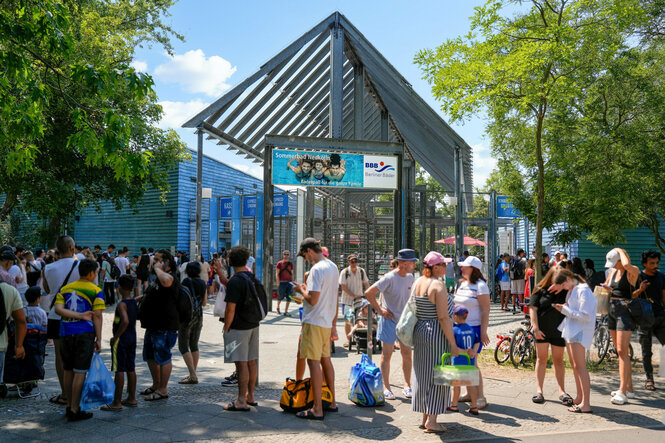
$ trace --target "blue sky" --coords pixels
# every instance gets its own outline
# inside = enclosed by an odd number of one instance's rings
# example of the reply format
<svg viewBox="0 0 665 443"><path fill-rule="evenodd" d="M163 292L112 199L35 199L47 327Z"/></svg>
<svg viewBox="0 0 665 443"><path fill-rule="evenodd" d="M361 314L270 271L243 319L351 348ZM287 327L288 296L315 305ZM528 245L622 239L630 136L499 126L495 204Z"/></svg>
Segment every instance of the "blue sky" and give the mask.
<svg viewBox="0 0 665 443"><path fill-rule="evenodd" d="M379 1L358 0L352 1L242 1L182 0L171 9L172 15L168 20L174 29L185 36L185 42L174 42L175 57L171 58L159 47L137 49L135 67L153 75L158 96L165 110L162 126L177 129L184 141L193 149L196 145L196 138L192 131L179 128L181 124L231 88L256 71L260 66L309 29L335 11L343 13L413 86L414 90L450 123L432 96L430 87L422 78L419 68L412 62L419 49L435 47L447 39L466 34L469 30L469 19L475 6L483 4L485 0ZM488 141L483 137L483 122L479 117L464 123L451 125L474 149L474 186L482 186L495 163L490 157ZM204 153L255 175L261 173L258 166L211 141L204 141Z"/></svg>

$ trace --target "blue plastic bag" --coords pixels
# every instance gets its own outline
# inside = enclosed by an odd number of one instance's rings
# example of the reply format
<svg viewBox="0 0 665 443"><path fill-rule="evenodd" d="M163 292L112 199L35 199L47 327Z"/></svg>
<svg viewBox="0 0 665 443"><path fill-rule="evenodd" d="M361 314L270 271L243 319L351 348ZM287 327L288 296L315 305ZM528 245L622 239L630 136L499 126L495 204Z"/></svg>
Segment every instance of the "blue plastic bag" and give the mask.
<svg viewBox="0 0 665 443"><path fill-rule="evenodd" d="M361 362L351 367L350 375L350 387L348 399L357 405L366 407L377 406L382 406L385 402L381 371L369 358L366 354L362 354Z"/></svg>
<svg viewBox="0 0 665 443"><path fill-rule="evenodd" d="M91 366L83 386L81 397L80 408L82 411L102 406L113 402L115 387L114 381L112 375L106 367L99 353L94 352L92 357Z"/></svg>

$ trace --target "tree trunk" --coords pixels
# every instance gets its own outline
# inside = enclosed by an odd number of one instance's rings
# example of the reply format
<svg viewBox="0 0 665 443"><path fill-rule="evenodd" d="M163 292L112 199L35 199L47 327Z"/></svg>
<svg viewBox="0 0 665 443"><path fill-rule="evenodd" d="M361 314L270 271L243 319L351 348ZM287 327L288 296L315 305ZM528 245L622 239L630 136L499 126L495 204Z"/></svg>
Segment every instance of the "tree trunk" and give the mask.
<svg viewBox="0 0 665 443"><path fill-rule="evenodd" d="M59 217L55 217L50 219L48 224L47 239L48 248L55 248L57 240L61 234L61 220Z"/></svg>
<svg viewBox="0 0 665 443"><path fill-rule="evenodd" d="M11 192L8 192L5 197L3 204L0 208L0 221L5 221L8 217L18 202L17 195Z"/></svg>
<svg viewBox="0 0 665 443"><path fill-rule="evenodd" d="M535 247L536 261L539 265L535 267L535 281L540 281L543 277L541 269L542 269L542 237L544 214L544 161L542 151L542 133L544 116L544 112L538 113L535 138L536 144L537 174L537 193L536 228L536 236Z"/></svg>

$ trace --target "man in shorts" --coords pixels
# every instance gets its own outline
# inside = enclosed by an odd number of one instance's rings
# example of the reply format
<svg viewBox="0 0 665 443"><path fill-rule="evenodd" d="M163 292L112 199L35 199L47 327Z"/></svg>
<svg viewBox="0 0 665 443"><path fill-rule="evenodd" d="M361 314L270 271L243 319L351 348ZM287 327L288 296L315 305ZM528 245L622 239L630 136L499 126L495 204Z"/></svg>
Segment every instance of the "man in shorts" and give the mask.
<svg viewBox="0 0 665 443"><path fill-rule="evenodd" d="M297 414L299 418L314 420L323 420L322 389L324 373L326 382L332 393L332 402L329 409L333 411L337 409L335 398L334 368L330 359L330 350L331 336L336 335L336 323L338 308L339 271L336 265L322 254L322 249L318 241L313 238L305 238L299 246L299 255L313 265L309 272L306 284L301 284L295 290L303 295L302 339L300 345L300 357L307 359L312 385L314 403L312 408Z"/></svg>
<svg viewBox="0 0 665 443"><path fill-rule="evenodd" d="M390 361L393 354L394 346L398 340L396 332L396 325L409 298L414 280L413 272L418 260L413 249L405 249L398 251L398 268L387 273L377 282L365 291L365 295L375 311L381 315L378 324L377 337L382 342L382 353L380 363L384 386L384 397L388 400L394 400L395 396L392 391L389 379L390 371ZM404 386L403 393L406 398L412 398L411 382L412 362L411 347L401 343L400 350L402 357L402 366L404 377ZM376 296L380 291L382 295L382 304L377 303Z"/></svg>
<svg viewBox="0 0 665 443"><path fill-rule="evenodd" d="M355 254L351 254L346 258L349 266L341 271L339 281L342 291L342 310L345 320L345 336L348 337L351 331L354 305L354 301L364 298L364 292L369 286L369 281L366 273L364 269L358 266L358 259ZM343 347L349 347L348 338Z"/></svg>
<svg viewBox="0 0 665 443"><path fill-rule="evenodd" d="M511 289L510 284L510 267L509 263L510 259L510 254L506 253L501 256L501 261L498 266L497 275L499 282L501 293L500 300L501 298L501 309L507 312L508 308L508 304L510 300Z"/></svg>
<svg viewBox="0 0 665 443"><path fill-rule="evenodd" d="M517 255L513 258L510 269L511 285L511 290L513 306L513 314L517 314L516 305L516 301L519 297L520 304L524 302L525 281L526 265L527 263L525 251L521 248L517 250Z"/></svg>
<svg viewBox="0 0 665 443"><path fill-rule="evenodd" d="M247 270L247 263L251 252L243 246L234 246L230 251L228 257L229 263L235 273L228 281L226 288L226 307L224 317L224 357L225 363L234 363L237 375L238 397L223 408L227 411L250 411L249 406L257 406L254 396L254 388L256 383L258 370L257 362L259 351L259 327L260 319L252 314L256 312L254 309L259 302L252 288L253 274Z"/></svg>
<svg viewBox="0 0 665 443"><path fill-rule="evenodd" d="M290 302L290 298L294 293L292 284L294 268L293 262L290 261L290 251L284 249L283 254L283 259L276 264L276 279L279 283L278 292L277 306L276 308L277 314L281 314L280 309L280 304L282 300L286 301L284 316L289 317L291 316L288 311Z"/></svg>

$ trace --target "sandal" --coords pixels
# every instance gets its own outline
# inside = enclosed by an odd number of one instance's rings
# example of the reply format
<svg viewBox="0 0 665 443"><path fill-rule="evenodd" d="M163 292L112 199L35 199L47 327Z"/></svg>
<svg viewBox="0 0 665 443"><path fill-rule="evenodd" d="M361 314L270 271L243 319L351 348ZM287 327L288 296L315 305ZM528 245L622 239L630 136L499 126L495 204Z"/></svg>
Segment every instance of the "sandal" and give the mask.
<svg viewBox="0 0 665 443"><path fill-rule="evenodd" d="M296 414L296 417L304 419L321 421L324 420L324 416L315 416L312 412L311 410L306 410Z"/></svg>
<svg viewBox="0 0 665 443"><path fill-rule="evenodd" d="M121 403L123 406L130 407L137 407L138 404L135 400L133 403L128 401L129 400L122 400Z"/></svg>
<svg viewBox="0 0 665 443"><path fill-rule="evenodd" d="M112 405L108 404L107 404L100 407L100 410L105 411L115 412L119 412L123 410L122 406L120 407L113 407Z"/></svg>
<svg viewBox="0 0 665 443"><path fill-rule="evenodd" d="M56 404L63 405L67 405L68 403L68 401L60 394L50 398L49 401L50 402Z"/></svg>
<svg viewBox="0 0 665 443"><path fill-rule="evenodd" d="M645 383L645 389L649 391L654 391L656 390L655 386L654 381L653 379L647 379Z"/></svg>
<svg viewBox="0 0 665 443"><path fill-rule="evenodd" d="M575 404L569 408L568 409L569 412L577 413L581 413L592 414L593 412L593 410L583 411L580 407L580 406Z"/></svg>
<svg viewBox="0 0 665 443"><path fill-rule="evenodd" d="M395 396L393 392L391 390L388 390L384 391L384 398L387 400L395 400Z"/></svg>
<svg viewBox="0 0 665 443"><path fill-rule="evenodd" d="M477 416L479 415L479 411L478 408L469 408L467 412L473 415Z"/></svg>
<svg viewBox="0 0 665 443"><path fill-rule="evenodd" d="M573 399L569 394L565 393L559 397L559 399L563 405L567 406L571 406L574 404L574 400Z"/></svg>
<svg viewBox="0 0 665 443"><path fill-rule="evenodd" d="M168 399L169 397L168 395L164 395L156 391L144 398L145 401L160 401L158 400Z"/></svg>
<svg viewBox="0 0 665 443"><path fill-rule="evenodd" d="M199 384L198 379L195 379L190 376L188 376L178 382L178 384Z"/></svg>
<svg viewBox="0 0 665 443"><path fill-rule="evenodd" d="M545 400L543 394L541 393L536 393L532 398L532 402L535 403L540 404L544 403Z"/></svg>
<svg viewBox="0 0 665 443"><path fill-rule="evenodd" d="M155 392L155 388L151 387L149 387L144 390L140 392L140 395L146 396L151 394Z"/></svg>
<svg viewBox="0 0 665 443"><path fill-rule="evenodd" d="M438 434L441 433L446 432L446 428L443 426L437 423L438 427L437 428L433 428L425 427L425 432L428 433L434 433Z"/></svg>
<svg viewBox="0 0 665 443"><path fill-rule="evenodd" d="M232 400L224 409L225 411L240 412L249 412L251 408L247 407L243 408L236 407L234 402Z"/></svg>
<svg viewBox="0 0 665 443"><path fill-rule="evenodd" d="M448 406L447 408L446 406L446 411L453 412L459 412L459 408L456 406Z"/></svg>

